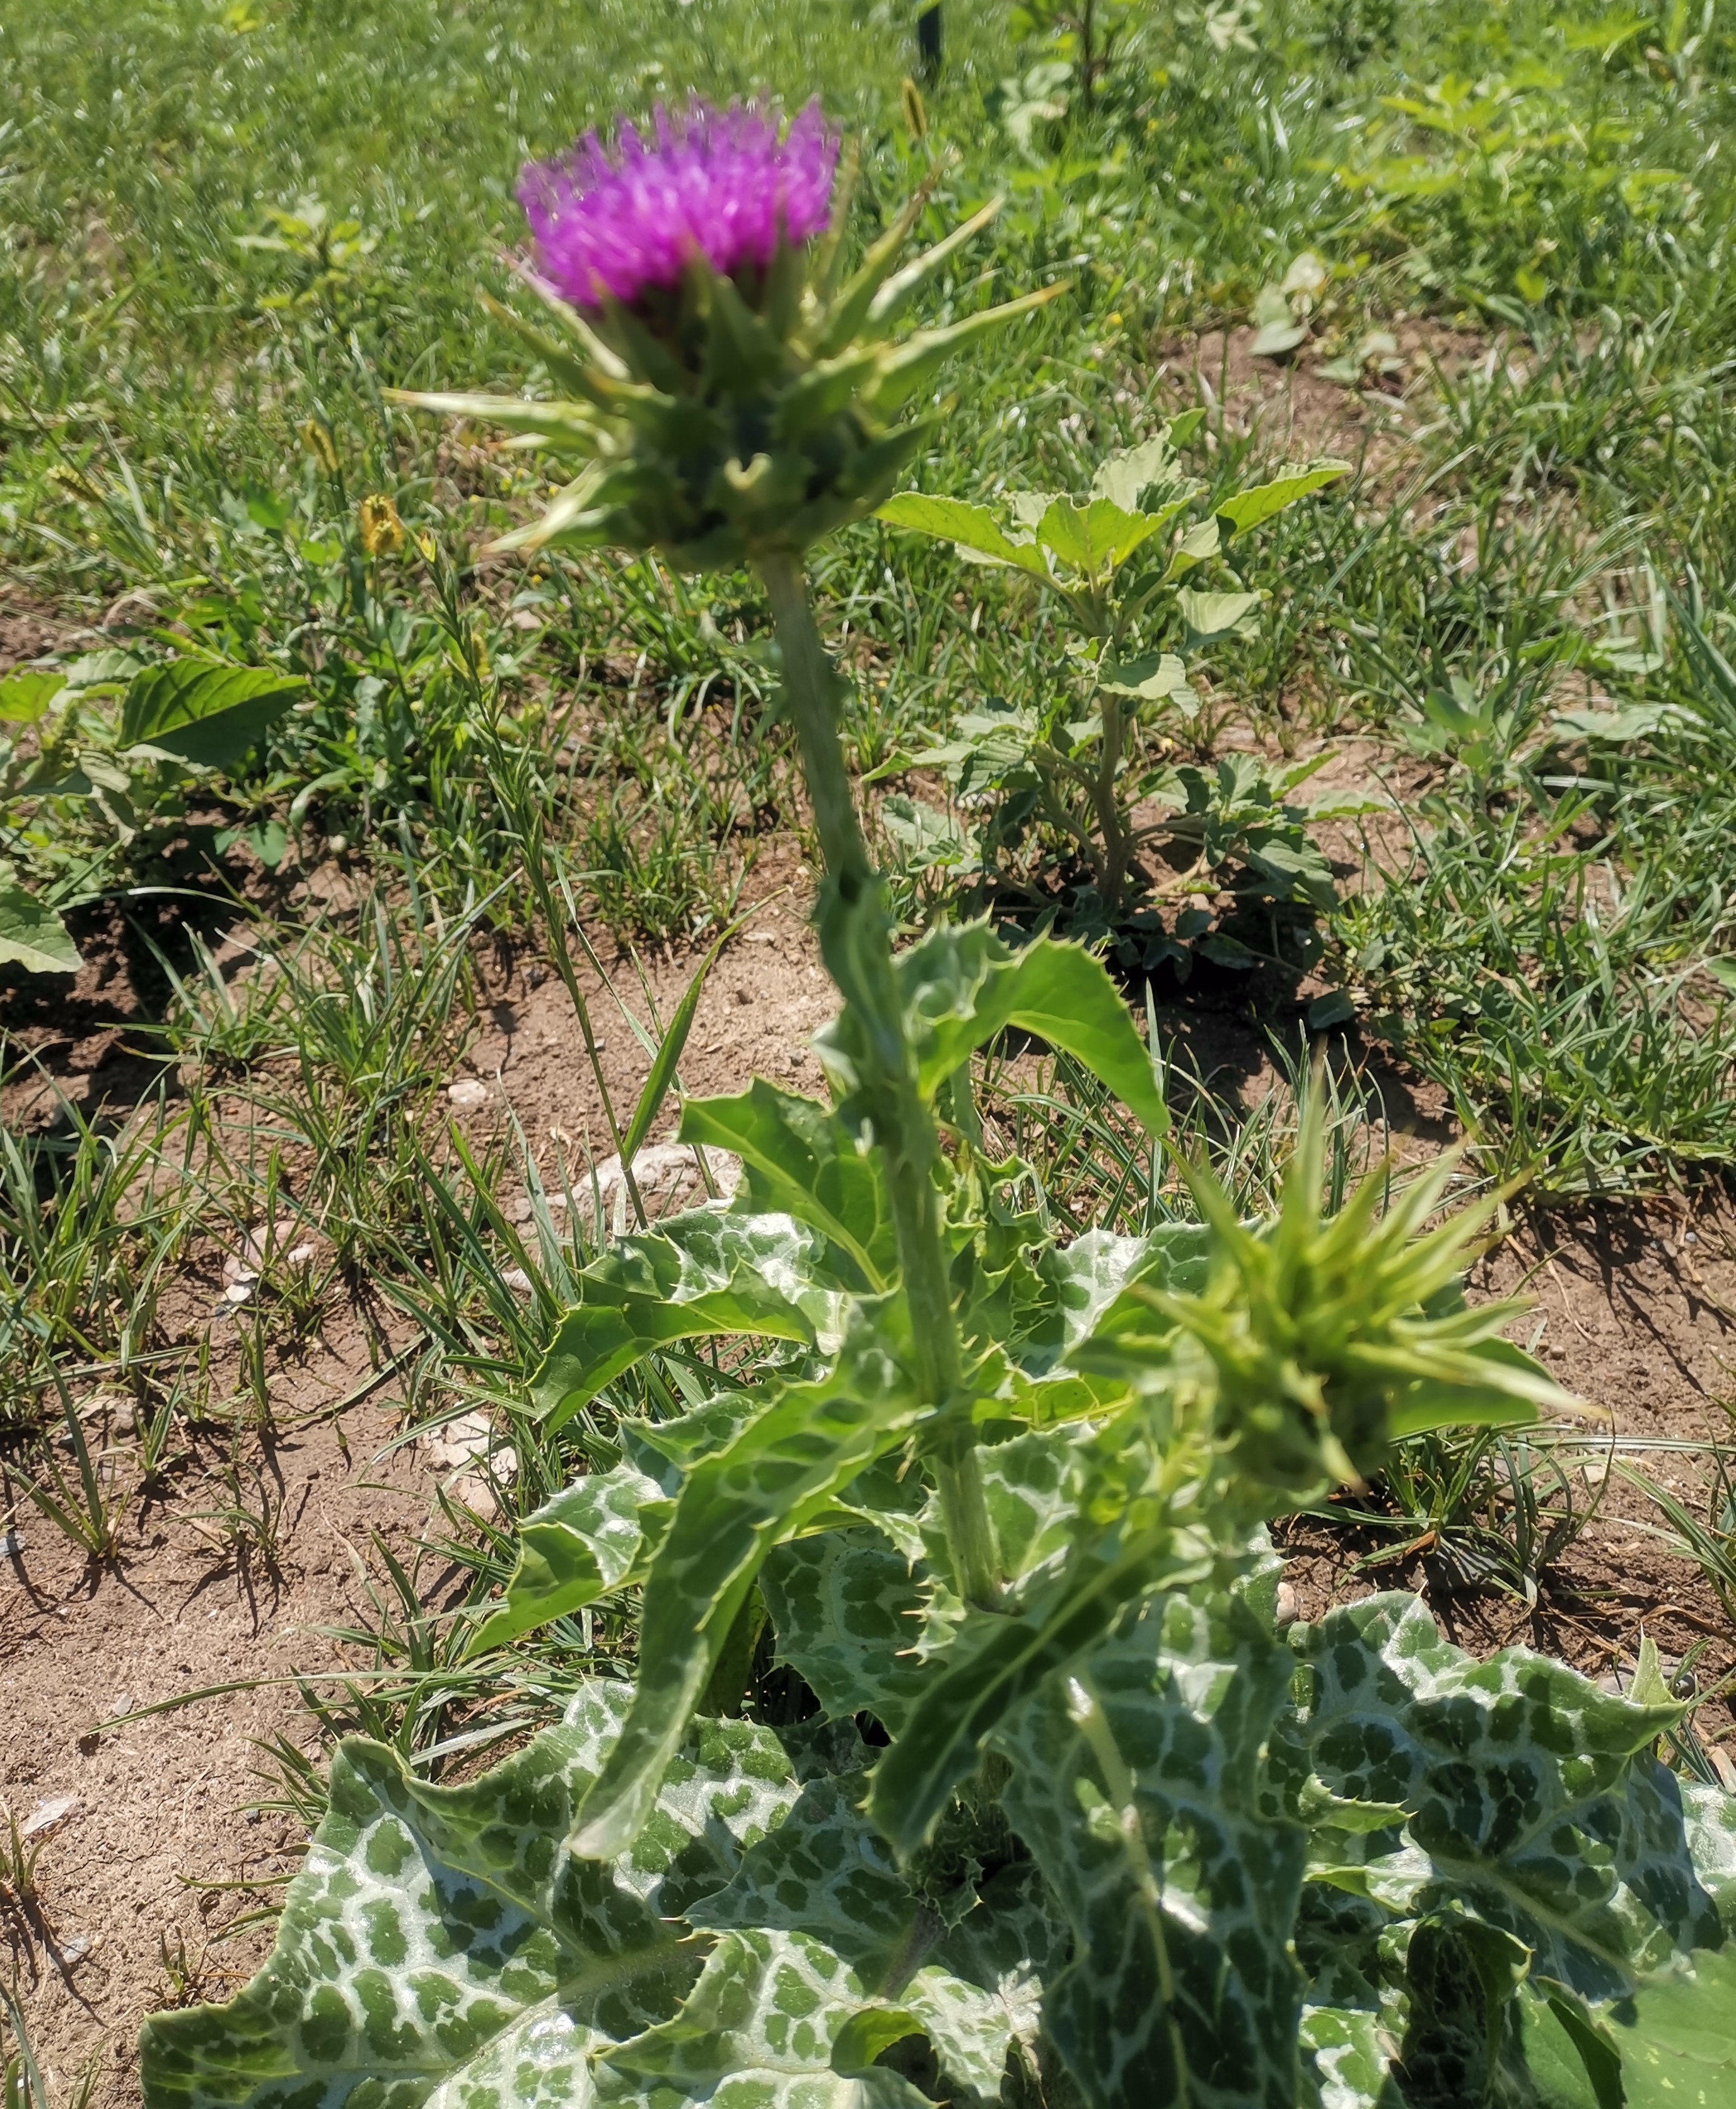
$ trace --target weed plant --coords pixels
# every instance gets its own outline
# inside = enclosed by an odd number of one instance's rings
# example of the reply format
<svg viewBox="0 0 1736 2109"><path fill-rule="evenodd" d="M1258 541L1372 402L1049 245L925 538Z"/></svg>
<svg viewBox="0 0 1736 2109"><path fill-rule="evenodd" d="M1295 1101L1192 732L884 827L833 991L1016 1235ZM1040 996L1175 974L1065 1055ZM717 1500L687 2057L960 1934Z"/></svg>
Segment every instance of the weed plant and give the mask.
<svg viewBox="0 0 1736 2109"><path fill-rule="evenodd" d="M517 1524L615 1472L638 1431L789 1378L790 1344L660 1344L556 1428L526 1408L521 1377L588 1293L607 1241L543 1196L521 1138L468 1154L440 1132L438 1086L463 1047L483 946L498 936L570 962L587 929L625 945L707 942L727 925L764 842L809 818L765 596L749 566L685 580L654 553L478 555L547 499L531 458L470 426L438 431L396 405L387 388L521 370L499 253L517 241L517 160L558 147L621 101L770 88L795 101L814 87L863 142L853 260L916 182L929 238L1003 192L1007 205L969 256L950 260L921 293L921 321L945 326L997 291L1066 278L1017 352L983 341L922 445L924 491L975 504L1029 488L1081 490L1115 451L1202 408L1197 467L1215 504L1316 448L1303 419L1322 374L1363 422L1323 437L1358 473L1261 530L1260 632L1218 659L1190 738L1198 766L1225 734L1305 760L1323 735L1360 731L1397 810L1331 915L1339 992L1314 1012L1387 1035L1447 1091L1480 1169L1548 1199L1680 1183L1729 1161L1729 586L1735 566L1726 299L1730 49L1725 29L1679 9L1565 20L1534 1L1399 12L1376 0L1116 11L1110 64L1093 21L947 0L947 63L920 96L898 84L915 69L900 14L808 1L485 11L331 0L89 0L0 24L0 536L10 590L52 621L61 720L113 779L51 793L38 723L12 717L0 852L75 936L176 883L189 846L246 890L256 933L241 975L191 933L164 941L170 1001L153 1041L186 1098L115 1129L68 1113L47 1133L0 1135L0 1414L10 1428L47 1437L96 1383L129 1387L148 1470L187 1416L268 1412L268 1366L334 1295L394 1323L373 1329L381 1366L442 1413L480 1402L500 1417L519 1464L487 1520L449 1502L438 1528L462 1585L440 1614L426 1573L376 1563L349 1689L309 1687L331 1733L360 1727L426 1779L548 1723L586 1675L630 1666L641 1616L638 1581L477 1660L462 1652L527 1543ZM1062 630L1014 580L862 521L844 527L810 564L859 777L943 742L988 696L1034 705L1052 692ZM978 1076L984 1149L1023 1167L997 1199L1068 1240L1198 1238L1193 1194L1087 1066L994 1043ZM1464 1935L1456 1891L1417 1922L1403 1988L1380 1980L1418 2100L1445 2103L1458 2071L1493 2096L1544 2039L1583 2048L1588 1978L1512 1984L1513 1949ZM1382 1484L1404 1545L1436 1529L1468 1571L1526 1594L1585 1520L1544 1435L1434 1436L1389 1460ZM250 670L295 698L222 765L134 781L122 714L140 670L189 659ZM200 1239L310 1241L228 1344L170 1342L157 1317L162 1290ZM1177 1124L1211 1156L1234 1215L1261 1218L1279 1204L1295 1095L1248 1118L1169 1077ZM798 1727L802 1687L770 1661L770 1628L724 1635L705 1700L749 1773ZM118 1506L79 1453L22 1457L77 1542L110 1542ZM1247 427L1224 391L1229 349L1200 360L1188 333L1252 321L1277 348L1264 418ZM1299 1954L1310 1973L1355 1943L1375 1975L1373 1917L1313 1876ZM1004 1838L949 1835L895 1900L926 1927ZM240 1465L207 1521L220 1541L268 1560L274 1520ZM1380 1154L1350 1095L1317 1184L1333 1209ZM1413 1626L1332 1629L1345 1646L1476 1681ZM1671 1696L1621 1719L1630 1798L1660 1733L1689 1748ZM1380 2077L1375 2038L1354 2018L1320 2068L1351 2101ZM1205 1668L1245 1693L1253 1655L1219 1656L1220 1627L1176 1637L1175 1689ZM278 902L313 865L336 866L352 905L300 927ZM945 868L906 854L912 922L945 922L958 907ZM1079 1755L1101 1831L1146 1789ZM1341 1871L1376 1850L1314 1804L1310 1849ZM848 2042L863 2071L891 2075L885 2002ZM1397 383L1421 428L1400 445L1371 434ZM311 1822L324 1783L300 1758L282 1797ZM1589 1701L1564 1671L1544 1695L1564 1715ZM1721 1578L1728 1533L1689 1519ZM498 1197L509 1179L532 1193L529 1226Z"/></svg>
<svg viewBox="0 0 1736 2109"><path fill-rule="evenodd" d="M1514 1429L1572 1402L1499 1332L1513 1305L1464 1306L1457 1267L1483 1216L1434 1221L1453 1167L1439 1163L1392 1201L1377 1172L1328 1214L1325 1103L1311 1090L1274 1218L1252 1226L1202 1165L1178 1164L1203 1221L1060 1239L1040 1172L990 1149L972 1085L973 1054L1010 1027L1037 1034L1103 1090L1084 1154L1137 1123L1148 1146L1148 1218L1170 1122L1161 1073L1099 962L1044 937L1013 953L980 923L938 926L902 953L865 846L838 728L843 683L815 625L806 552L881 504L928 422L902 415L915 375L1037 305L1031 296L908 336L898 327L912 290L981 228L976 218L894 275L922 199L850 270L827 202L836 153L820 121L692 106L672 129L616 143L670 179L629 184L599 150L543 182L539 237L559 343L525 327L566 398L418 396L421 407L492 421L578 458L578 472L507 545L653 549L700 571L746 561L766 587L824 876L815 921L843 1008L823 1036L827 1099L751 1088L683 1104L681 1139L736 1151L738 1195L620 1236L579 1271L530 1396L549 1432L660 1362L671 1409L615 1415L617 1451L523 1520L506 1588L441 1634L401 1566L377 1642L442 1709L446 1665L638 1594L634 1673L586 1678L557 1725L467 1785L428 1785L418 1768L498 1725L422 1750L353 1736L333 1759L330 1804L262 1974L230 2004L156 2016L141 2044L147 2102L241 2103L256 2084L456 2090L479 2099L1008 2101L1346 2102L1534 2096L1540 2073L1593 2100L1729 2059L1730 1802L1662 1770L1654 1745L1683 1720L1651 1655L1625 1702L1536 1655L1472 1664L1409 1598L1381 1597L1284 1634L1264 1523L1382 1470L1398 1440L1466 1426ZM710 195L703 236L661 266L675 174ZM475 1213L441 1197L453 1226L511 1238L473 1174ZM756 249L751 210L775 180L787 210Z"/></svg>

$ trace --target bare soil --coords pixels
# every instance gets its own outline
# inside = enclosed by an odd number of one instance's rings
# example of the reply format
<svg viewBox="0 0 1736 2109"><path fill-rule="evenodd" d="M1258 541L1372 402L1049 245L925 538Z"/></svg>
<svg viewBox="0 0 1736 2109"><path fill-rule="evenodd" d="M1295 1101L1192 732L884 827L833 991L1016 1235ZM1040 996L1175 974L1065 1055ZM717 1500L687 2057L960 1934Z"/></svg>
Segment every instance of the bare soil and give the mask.
<svg viewBox="0 0 1736 2109"><path fill-rule="evenodd" d="M1220 413L1227 428L1240 437L1255 434L1271 458L1303 460L1336 456L1359 465L1376 482L1389 481L1409 440L1432 409L1436 373L1454 373L1489 350L1486 337L1418 317L1394 328L1401 366L1392 375L1366 374L1360 386L1347 386L1321 374L1325 345L1307 342L1282 359L1254 356L1255 329L1244 326L1179 339L1165 350L1165 364L1180 383L1188 404L1206 403L1209 427Z"/></svg>
<svg viewBox="0 0 1736 2109"><path fill-rule="evenodd" d="M162 1496L134 1498L115 1562L92 1569L46 1518L20 1502L11 1557L0 1565L0 1798L24 1826L42 1818L34 1902L10 1899L0 1917L8 1977L16 1976L36 2048L56 2097L93 2067L96 2104L137 2102L136 2034L147 2012L192 1997L226 1998L257 1967L271 1936L255 1915L277 1899L304 1840L295 1822L246 1807L272 1791L259 1772L261 1740L277 1733L313 1745L289 1673L328 1670L346 1658L319 1628L350 1622L360 1596L357 1561L378 1538L411 1564L429 1511L430 1473L413 1451L377 1457L397 1423L377 1398L320 1418L356 1381L354 1343L309 1358L293 1392L285 1386L276 1439L232 1442L209 1429L171 1465ZM244 1459L246 1498L279 1509L275 1546L225 1543L220 1527L194 1520L233 1498L222 1471L231 1454ZM138 1479L136 1439L116 1435L110 1451L121 1487ZM171 1712L149 1709L196 1691L233 1685L241 1688Z"/></svg>

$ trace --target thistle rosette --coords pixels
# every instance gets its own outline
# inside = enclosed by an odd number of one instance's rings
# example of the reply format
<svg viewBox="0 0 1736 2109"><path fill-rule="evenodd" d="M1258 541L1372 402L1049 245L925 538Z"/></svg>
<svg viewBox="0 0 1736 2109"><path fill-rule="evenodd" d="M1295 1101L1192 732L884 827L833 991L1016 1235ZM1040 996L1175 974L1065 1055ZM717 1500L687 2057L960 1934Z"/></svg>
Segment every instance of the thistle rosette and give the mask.
<svg viewBox="0 0 1736 2109"><path fill-rule="evenodd" d="M536 254L522 274L556 318L552 332L507 315L567 400L399 392L396 400L505 427L521 443L583 464L537 520L503 539L498 549L611 546L657 552L689 571L791 557L885 502L937 414L898 421L953 351L1062 289L1052 286L938 328L892 334L921 286L994 216L994 201L901 269L898 263L927 200L919 192L852 272L844 270L842 232L852 186L838 179L840 142L813 103L786 126L768 106L716 108L696 99L677 115L660 109L643 131L623 124L609 147L593 132L562 160L527 168L520 187Z"/></svg>

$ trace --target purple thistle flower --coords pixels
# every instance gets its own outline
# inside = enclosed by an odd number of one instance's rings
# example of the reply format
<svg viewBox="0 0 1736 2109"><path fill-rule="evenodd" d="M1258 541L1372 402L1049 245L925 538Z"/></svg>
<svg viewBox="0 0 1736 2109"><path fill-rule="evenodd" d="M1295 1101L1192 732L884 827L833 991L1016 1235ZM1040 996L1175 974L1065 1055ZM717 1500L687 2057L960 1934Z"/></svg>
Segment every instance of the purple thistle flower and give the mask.
<svg viewBox="0 0 1736 2109"><path fill-rule="evenodd" d="M647 136L623 122L610 151L593 129L561 160L525 167L517 192L535 239L542 273L559 294L578 308L597 309L606 296L629 304L647 288L674 287L692 256L701 254L722 275L770 264L781 235L794 246L809 242L827 224L839 139L827 126L817 101L809 103L780 138L776 111L733 104L724 111L696 97L674 118L660 106Z"/></svg>

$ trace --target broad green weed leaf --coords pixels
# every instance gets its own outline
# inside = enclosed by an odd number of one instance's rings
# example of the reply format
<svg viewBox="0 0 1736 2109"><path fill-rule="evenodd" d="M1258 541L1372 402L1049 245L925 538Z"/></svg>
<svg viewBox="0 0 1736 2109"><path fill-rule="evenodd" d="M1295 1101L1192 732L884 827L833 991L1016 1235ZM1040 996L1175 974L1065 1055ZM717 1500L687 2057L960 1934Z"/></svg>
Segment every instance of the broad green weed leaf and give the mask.
<svg viewBox="0 0 1736 2109"><path fill-rule="evenodd" d="M558 1427L619 1375L656 1348L685 1339L722 1334L755 1334L812 1344L816 1336L813 1319L788 1295L766 1279L764 1267L794 1255L805 1241L795 1225L760 1217L738 1219L697 1210L652 1232L625 1238L579 1276L582 1302L564 1318L530 1385L533 1405L551 1429Z"/></svg>
<svg viewBox="0 0 1736 2109"><path fill-rule="evenodd" d="M1003 1804L1064 1904L1075 1933L1075 1962L1045 1993L1044 2021L1091 2109L1151 2109L1153 2103L1188 2103L1191 2109L1296 2109L1301 1980L1288 1948L1305 1865L1304 1832L1269 1812L1263 1777L1265 1746L1287 1694L1291 1664L1250 1612L1231 1598L1206 1610L1174 1598L1148 1607L1134 1624L1050 1680L995 1737L1014 1767Z"/></svg>
<svg viewBox="0 0 1736 2109"><path fill-rule="evenodd" d="M640 1679L632 1714L572 1835L575 1850L589 1858L611 1859L636 1837L742 1601L773 1545L796 1533L921 1413L897 1329L907 1316L901 1298L857 1305L837 1366L824 1380L784 1389L724 1449L698 1460L680 1490L670 1524L647 1578L640 1627Z"/></svg>
<svg viewBox="0 0 1736 2109"><path fill-rule="evenodd" d="M142 666L138 656L128 649L110 648L78 657L59 669L67 686L92 695L112 695L120 693Z"/></svg>
<svg viewBox="0 0 1736 2109"><path fill-rule="evenodd" d="M1228 522L1232 535L1247 532L1292 504L1349 473L1349 463L1329 459L1305 467L1287 470L1268 483L1241 491L1219 505L1215 517Z"/></svg>
<svg viewBox="0 0 1736 2109"><path fill-rule="evenodd" d="M1658 1977L1641 1987L1634 2002L1634 2018L1630 2024L1620 2015L1612 2033L1619 2050L1626 2109L1726 2109L1736 2098L1736 1944L1715 1953L1702 1951L1690 1956L1687 1970Z"/></svg>
<svg viewBox="0 0 1736 2109"><path fill-rule="evenodd" d="M1280 837L1254 829L1247 838L1245 852L1247 863L1270 882L1269 890L1275 899L1305 901L1321 914L1329 913L1336 903L1336 884L1330 865L1323 852L1311 841L1286 842Z"/></svg>
<svg viewBox="0 0 1736 2109"><path fill-rule="evenodd" d="M1142 499L1156 486L1168 505L1192 498L1202 486L1179 474L1173 449L1191 435L1191 427L1179 431L1194 413L1184 413L1184 418L1173 421L1165 434L1159 435L1132 449L1111 454L1099 464L1093 475L1089 495L1092 500L1104 500L1129 513L1140 510Z"/></svg>
<svg viewBox="0 0 1736 2109"><path fill-rule="evenodd" d="M1307 334L1305 326L1292 321L1274 320L1260 323L1249 345L1250 354L1256 357L1278 358L1292 351L1303 342Z"/></svg>
<svg viewBox="0 0 1736 2109"><path fill-rule="evenodd" d="M227 769L246 754L306 688L302 679L268 670L229 667L194 660L178 660L144 670L131 680L123 707L119 739L123 748L138 747L202 767Z"/></svg>
<svg viewBox="0 0 1736 2109"><path fill-rule="evenodd" d="M66 685L65 676L58 672L23 671L0 680L0 723L28 725L38 722Z"/></svg>
<svg viewBox="0 0 1736 2109"><path fill-rule="evenodd" d="M982 559L1017 568L1047 580L1050 573L1042 555L1032 543L1011 539L986 508L956 499L907 493L895 496L881 507L877 517L893 526L907 528L951 541Z"/></svg>
<svg viewBox="0 0 1736 2109"><path fill-rule="evenodd" d="M1038 540L1065 565L1089 579L1095 579L1120 565L1165 524L1165 516L1125 509L1106 499L1093 499L1083 504L1067 497L1056 497L1045 508L1036 529Z"/></svg>
<svg viewBox="0 0 1736 2109"><path fill-rule="evenodd" d="M877 1166L861 1153L844 1123L821 1102L782 1091L757 1077L746 1092L733 1098L689 1099L683 1107L679 1139L732 1150L743 1160L745 1185L738 1203L746 1208L785 1213L821 1231L854 1266L859 1277L853 1285L877 1291L886 1287L895 1271L892 1232Z"/></svg>
<svg viewBox="0 0 1736 2109"><path fill-rule="evenodd" d="M1166 582L1175 582L1218 553L1222 535L1217 516L1196 525L1180 538L1165 575Z"/></svg>
<svg viewBox="0 0 1736 2109"><path fill-rule="evenodd" d="M1394 1392L1388 1427L1394 1440L1448 1426L1513 1426L1535 1420L1537 1405L1554 1406L1558 1402L1548 1395L1555 1387L1541 1366L1513 1344L1499 1338L1477 1342L1468 1349L1454 1382L1415 1380ZM1480 1385L1474 1378L1478 1362L1489 1364L1489 1383Z"/></svg>
<svg viewBox="0 0 1736 2109"><path fill-rule="evenodd" d="M778 1659L793 1666L814 1691L827 1715L839 1719L867 1710L894 1732L907 1719L928 1674L912 1652L918 1636L924 1596L909 1565L876 1529L854 1528L799 1538L779 1547L769 1558L760 1578L777 1640Z"/></svg>
<svg viewBox="0 0 1736 2109"><path fill-rule="evenodd" d="M1716 1944L1722 1936L1718 1906L1695 1872L1682 1786L1650 1755L1652 1744L1680 1716L1677 1706L1643 1708L1600 1691L1567 1667L1516 1647L1481 1664L1441 1638L1427 1610L1414 1597L1390 1594L1341 1609L1292 1638L1312 1671L1303 1727L1315 1773L1336 1797L1401 1804L1412 1813L1400 1840L1374 1833L1359 1861L1364 1891L1393 1918L1414 1921L1449 1908L1517 1939L1533 1953L1533 1970L1592 2001L1617 1998L1692 1947Z"/></svg>
<svg viewBox="0 0 1736 2109"><path fill-rule="evenodd" d="M32 973L76 973L82 964L82 958L59 915L10 878L0 874L0 964L14 963Z"/></svg>
<svg viewBox="0 0 1736 2109"><path fill-rule="evenodd" d="M646 1548L641 1513L647 1503L661 1499L657 1483L625 1464L611 1471L587 1474L524 1519L518 1526L518 1558L504 1598L477 1632L469 1648L473 1654L504 1645L521 1634L584 1606L633 1577Z"/></svg>
<svg viewBox="0 0 1736 2109"><path fill-rule="evenodd" d="M1241 627L1251 616L1264 596L1259 592L1238 593L1200 592L1184 588L1177 592L1176 601L1196 642L1211 642L1240 632Z"/></svg>
<svg viewBox="0 0 1736 2109"><path fill-rule="evenodd" d="M1188 679L1184 662L1174 654L1161 654L1120 664L1111 662L1100 671L1097 687L1110 693L1151 702L1174 700L1190 716L1197 711L1199 696Z"/></svg>
<svg viewBox="0 0 1736 2109"><path fill-rule="evenodd" d="M593 1684L574 1700L563 1723L471 1784L445 1788L420 1781L393 1750L354 1740L342 1745L332 1764L331 1805L287 1896L273 1953L259 1976L231 2003L160 2015L147 2023L141 2044L144 2095L151 2109L344 2109L344 2104L547 2105L585 2098L553 2092L557 2075L584 2071L583 2057L670 2017L696 1976L696 1961L669 1921L733 1877L742 1850L778 1822L798 1795L787 1755L769 1731L739 1723L695 1722L634 1854L609 1869L574 1860L560 1848L574 1808L615 1739L631 1688Z"/></svg>
<svg viewBox="0 0 1736 2109"><path fill-rule="evenodd" d="M1102 965L1079 946L1041 938L1014 952L993 935L985 923L938 928L899 958L897 969L918 1053L921 1088L929 1097L977 1048L1008 1025L1027 1030L1074 1056L1106 1084L1155 1136L1166 1132L1169 1118L1152 1057L1134 1029L1128 1010Z"/></svg>
<svg viewBox="0 0 1736 2109"><path fill-rule="evenodd" d="M910 756L908 765L944 768L960 793L978 790L1026 765L1032 746L1041 738L1041 729L1032 713L1019 711L964 712L954 722L958 738L924 748Z"/></svg>

